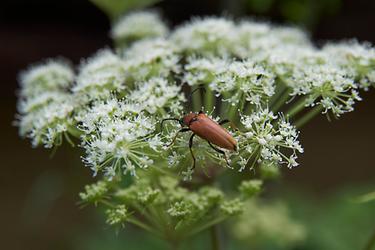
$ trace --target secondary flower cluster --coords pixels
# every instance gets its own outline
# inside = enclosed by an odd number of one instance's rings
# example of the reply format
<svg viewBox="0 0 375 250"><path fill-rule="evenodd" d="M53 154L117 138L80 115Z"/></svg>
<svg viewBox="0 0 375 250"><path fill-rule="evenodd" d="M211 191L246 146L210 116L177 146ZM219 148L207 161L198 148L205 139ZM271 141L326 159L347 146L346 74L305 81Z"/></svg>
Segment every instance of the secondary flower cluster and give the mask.
<svg viewBox="0 0 375 250"><path fill-rule="evenodd" d="M179 171L189 180L193 172L191 168L192 156L188 148L188 134L181 135L171 147L167 148L179 128L178 124L168 123L162 132L159 125L163 118L179 118L191 111L205 110L214 120L227 119L232 121L238 129L228 129L238 143L238 152L225 152L226 156L215 151L203 140L197 138L192 150L196 153L197 166L228 165L224 159L228 158L231 167L242 170L260 165L286 165L290 167L297 166L297 153L302 153L303 149L298 140L299 133L294 125L301 126L319 112L336 117L353 110L354 103L360 100L359 89L369 90L375 83L375 51L373 47L353 41L328 44L319 49L313 45L305 32L295 27L286 27L247 20L237 21L218 17L196 18L170 31L155 12L137 12L119 19L110 32L117 45L116 51L104 48L80 64L76 74L70 64L61 60L48 60L21 73L18 122L21 136L30 137L34 146L43 145L49 148L60 145L64 138L72 144L77 137L85 151L83 161L96 174L100 171L110 179L123 173L137 174L137 170L151 167ZM191 91L203 86L189 98L186 92Z"/></svg>
<svg viewBox="0 0 375 250"><path fill-rule="evenodd" d="M216 187L204 186L192 191L187 188L179 186L179 180L171 176L153 175L153 178L148 178L149 173L145 173L139 174L142 178L131 186L122 189L121 184L117 181L109 182L99 182L85 187L85 191L80 194L83 204L100 204L108 207L107 214L107 224L121 226L127 223L138 225L143 223L141 226L155 234L160 234L163 230L167 230L176 237L185 237L197 233L230 217L239 214L243 212L245 202L253 198L261 191L262 181L258 180L243 181L239 187L239 193L237 197L227 197L223 191ZM140 218L136 215L143 215L144 221L140 223ZM207 224L207 219L211 222ZM149 230L152 228L157 230Z"/></svg>
<svg viewBox="0 0 375 250"><path fill-rule="evenodd" d="M299 164L296 162L297 156L296 152L303 153L303 149L298 140L298 133L295 128L282 117L277 121L277 116L267 109L250 115L241 117L241 122L245 129L239 140L239 147L245 149L240 155L239 165L241 166L240 171L246 168L250 162L253 167L256 163L260 163L264 165L276 165L286 163L289 168L295 167ZM289 151L292 153L285 153Z"/></svg>

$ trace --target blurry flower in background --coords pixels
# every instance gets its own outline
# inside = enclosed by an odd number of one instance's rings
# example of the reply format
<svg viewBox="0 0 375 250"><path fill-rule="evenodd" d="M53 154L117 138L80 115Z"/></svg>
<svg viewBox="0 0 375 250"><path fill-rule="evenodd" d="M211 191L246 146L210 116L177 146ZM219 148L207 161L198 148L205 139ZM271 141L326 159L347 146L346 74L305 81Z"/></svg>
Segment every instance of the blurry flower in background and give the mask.
<svg viewBox="0 0 375 250"><path fill-rule="evenodd" d="M113 39L121 44L129 44L135 41L143 39L158 37L164 37L168 33L168 29L164 23L160 19L158 13L154 12L134 12L130 14L125 16L124 16L117 21L114 25L111 31L111 36Z"/></svg>

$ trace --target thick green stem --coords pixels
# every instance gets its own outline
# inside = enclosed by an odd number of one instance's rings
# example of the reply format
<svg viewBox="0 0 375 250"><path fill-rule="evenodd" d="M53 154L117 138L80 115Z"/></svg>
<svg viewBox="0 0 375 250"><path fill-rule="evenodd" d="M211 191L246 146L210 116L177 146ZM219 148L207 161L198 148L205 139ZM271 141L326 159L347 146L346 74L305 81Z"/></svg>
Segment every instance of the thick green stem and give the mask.
<svg viewBox="0 0 375 250"><path fill-rule="evenodd" d="M324 108L320 105L315 107L299 119L295 122L295 126L298 128L301 128L303 126L313 118L320 113L323 109Z"/></svg>
<svg viewBox="0 0 375 250"><path fill-rule="evenodd" d="M273 112L278 112L279 110L291 97L290 95L291 91L290 89L289 89L280 90L280 91L279 95L278 93L276 99L273 101L270 107Z"/></svg>
<svg viewBox="0 0 375 250"><path fill-rule="evenodd" d="M220 240L219 236L218 227L219 226L215 225L211 227L210 232L211 240L211 244L212 250L219 250L221 249L220 244Z"/></svg>
<svg viewBox="0 0 375 250"><path fill-rule="evenodd" d="M365 247L364 250L373 250L375 245L375 230L372 234Z"/></svg>
<svg viewBox="0 0 375 250"><path fill-rule="evenodd" d="M269 103L270 107L272 107L284 92L287 88L286 84L285 84L279 79L277 79L276 82L275 94L270 98Z"/></svg>
<svg viewBox="0 0 375 250"><path fill-rule="evenodd" d="M237 94L239 97L238 103L237 105L233 105L230 103L229 102L230 107L229 105L227 116L229 120L234 121L236 116L236 112L237 114L239 109L242 113L242 110L244 103L245 100L244 95L240 90ZM237 117L239 116L238 114Z"/></svg>
<svg viewBox="0 0 375 250"><path fill-rule="evenodd" d="M196 92L192 94L192 107L194 112L200 111L202 107L202 101L200 90L197 90Z"/></svg>
<svg viewBox="0 0 375 250"><path fill-rule="evenodd" d="M213 110L215 98L214 93L211 89L207 87L206 89L205 98L204 96L205 109L206 111L211 112Z"/></svg>
<svg viewBox="0 0 375 250"><path fill-rule="evenodd" d="M295 116L297 114L302 110L304 109L306 104L306 99L304 98L302 98L296 103L287 111L286 116L286 117L291 118Z"/></svg>

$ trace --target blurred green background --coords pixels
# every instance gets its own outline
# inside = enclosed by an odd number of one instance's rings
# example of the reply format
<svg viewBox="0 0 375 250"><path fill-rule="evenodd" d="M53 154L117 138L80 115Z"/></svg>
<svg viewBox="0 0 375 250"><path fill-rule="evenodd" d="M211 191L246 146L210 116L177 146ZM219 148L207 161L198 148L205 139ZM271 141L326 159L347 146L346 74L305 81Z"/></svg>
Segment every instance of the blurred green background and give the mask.
<svg viewBox="0 0 375 250"><path fill-rule="evenodd" d="M78 150L71 150L67 145L60 148L54 157L50 158L50 152L40 148L32 149L28 141L19 139L16 128L12 124L16 110L17 72L31 63L47 57L63 56L78 64L81 57L87 57L98 49L111 44L108 34L110 23L106 15L88 1L3 0L0 5L0 75L2 84L1 99L1 130L2 134L1 153L0 195L1 199L0 214L0 249L82 249L114 249L165 249L165 245L157 239L151 238L129 226L117 233L103 223L100 213L91 207L78 209L78 194L85 184L93 181L90 171L81 164ZM373 91L363 94L364 101L357 104L355 112L344 115L339 121L328 122L323 116L316 119L301 130L301 141L306 151L301 158L301 166L292 170L283 169L283 179L266 187L267 199L283 200L289 208L290 217L306 226L307 240L292 249L346 250L361 249L375 229L375 202L357 203L353 201L359 195L375 190L374 131L375 95ZM216 15L223 14L235 17L249 15L282 23L296 23L310 30L314 41L319 44L328 39L336 40L355 37L362 41L369 41L375 44L375 33L373 29L375 22L375 0L240 0L236 1L194 0L189 1L175 0L154 1L148 0L147 4L154 2L151 6L159 9L172 27L196 15ZM236 232L221 232L226 249L289 249L269 244L254 247L247 242L235 244L228 241L228 235ZM205 249L207 235L202 234L187 244L185 249ZM114 10L121 10L121 6L142 7L140 1L127 1ZM108 1L92 0L108 11ZM111 17L119 14L112 12Z"/></svg>

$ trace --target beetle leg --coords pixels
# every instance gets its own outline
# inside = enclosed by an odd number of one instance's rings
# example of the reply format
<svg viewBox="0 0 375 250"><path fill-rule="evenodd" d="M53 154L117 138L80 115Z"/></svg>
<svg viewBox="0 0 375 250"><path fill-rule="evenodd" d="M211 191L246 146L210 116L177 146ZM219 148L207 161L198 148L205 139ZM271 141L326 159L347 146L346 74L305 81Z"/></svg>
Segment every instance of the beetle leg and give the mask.
<svg viewBox="0 0 375 250"><path fill-rule="evenodd" d="M192 169L196 169L195 168L196 159L192 150L193 143L193 139L195 135L194 133L193 133L190 138L189 141L189 149L193 159L193 164Z"/></svg>
<svg viewBox="0 0 375 250"><path fill-rule="evenodd" d="M238 129L234 124L234 123L227 119L225 119L221 121L220 120L218 124L221 125L228 123L230 123L230 126L237 131L238 131Z"/></svg>
<svg viewBox="0 0 375 250"><path fill-rule="evenodd" d="M222 125L226 123L231 122L227 119L223 119L225 120L219 121L219 125Z"/></svg>
<svg viewBox="0 0 375 250"><path fill-rule="evenodd" d="M223 155L226 162L229 167L230 167L230 165L226 155L224 151L219 149L215 147L208 141L207 141L208 143L211 147L212 148L217 152Z"/></svg>
<svg viewBox="0 0 375 250"><path fill-rule="evenodd" d="M182 127L182 123L180 119L174 118L166 118L162 120L160 124L160 128L162 132L163 128L163 123L166 121L178 121Z"/></svg>
<svg viewBox="0 0 375 250"><path fill-rule="evenodd" d="M174 137L171 143L166 146L169 147L174 144L174 143L176 139L179 134L179 133L184 132L190 131L190 129L188 128L183 128L179 130Z"/></svg>

